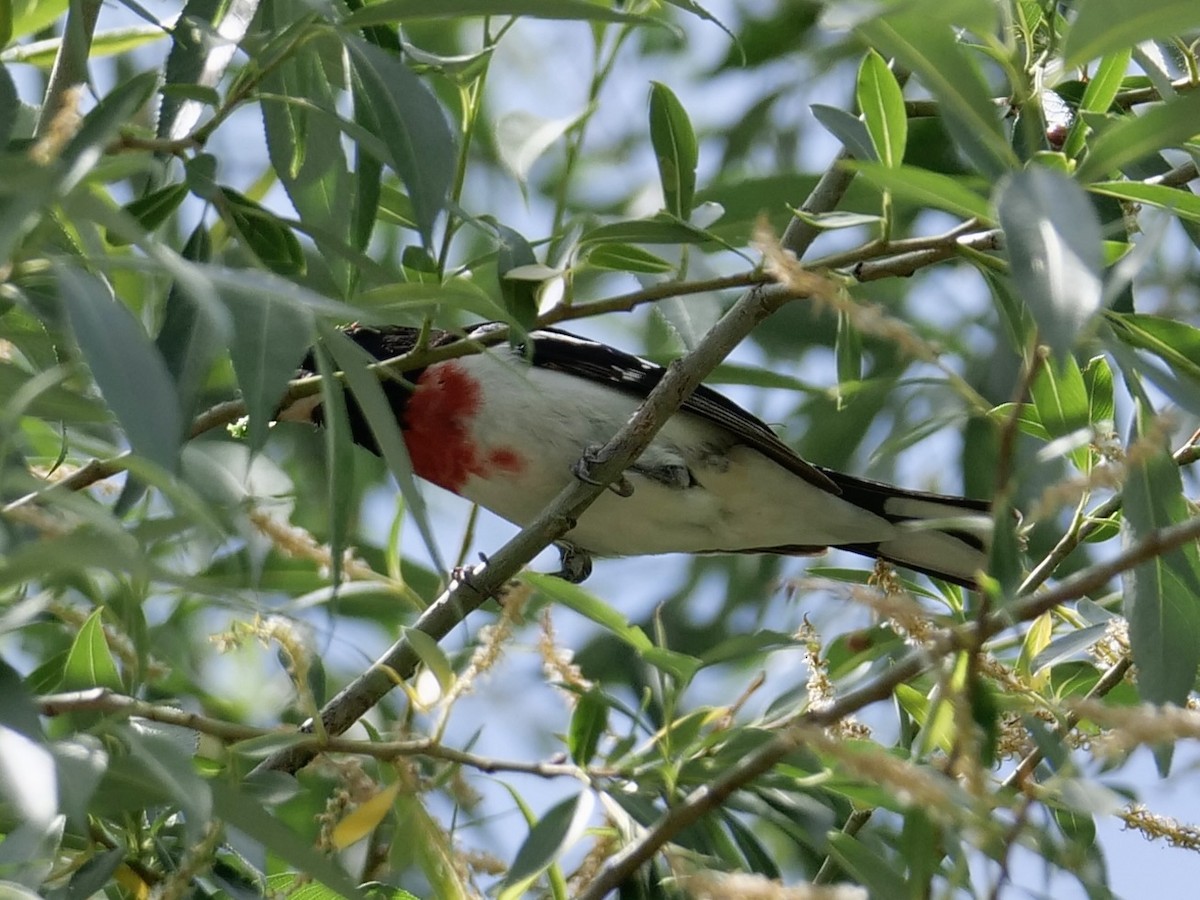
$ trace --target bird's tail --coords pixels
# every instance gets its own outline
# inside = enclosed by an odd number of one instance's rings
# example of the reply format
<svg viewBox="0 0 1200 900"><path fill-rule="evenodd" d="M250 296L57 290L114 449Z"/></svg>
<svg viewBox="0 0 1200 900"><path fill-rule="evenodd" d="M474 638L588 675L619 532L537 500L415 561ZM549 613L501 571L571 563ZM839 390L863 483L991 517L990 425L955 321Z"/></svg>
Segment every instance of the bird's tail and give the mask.
<svg viewBox="0 0 1200 900"><path fill-rule="evenodd" d="M901 489L890 485L851 476L821 467L821 471L837 484L844 499L897 525L898 536L880 542L837 545L842 549L886 560L944 580L968 587L975 587L977 573L986 570L991 522L990 507L987 502L945 495Z"/></svg>

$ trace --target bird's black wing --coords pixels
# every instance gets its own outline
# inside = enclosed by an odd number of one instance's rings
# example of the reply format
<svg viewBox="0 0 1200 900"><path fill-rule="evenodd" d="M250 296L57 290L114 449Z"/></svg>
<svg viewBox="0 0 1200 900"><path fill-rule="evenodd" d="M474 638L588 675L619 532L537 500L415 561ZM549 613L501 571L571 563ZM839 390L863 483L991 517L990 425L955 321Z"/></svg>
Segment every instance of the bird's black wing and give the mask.
<svg viewBox="0 0 1200 900"><path fill-rule="evenodd" d="M594 381L644 399L661 380L666 370L661 366L595 341L555 329L540 329L530 333L532 364ZM833 480L816 467L801 458L762 421L716 391L701 385L681 406L682 410L705 419L729 431L742 443L757 450L781 466L816 486L833 494L840 494L841 490Z"/></svg>

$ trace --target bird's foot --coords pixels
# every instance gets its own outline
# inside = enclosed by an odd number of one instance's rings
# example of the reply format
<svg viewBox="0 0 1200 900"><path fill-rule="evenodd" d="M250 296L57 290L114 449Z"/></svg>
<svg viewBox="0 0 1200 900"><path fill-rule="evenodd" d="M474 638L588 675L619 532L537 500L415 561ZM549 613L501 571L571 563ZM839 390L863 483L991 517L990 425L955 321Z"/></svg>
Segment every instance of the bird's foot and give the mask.
<svg viewBox="0 0 1200 900"><path fill-rule="evenodd" d="M592 559L589 553L568 543L561 542L556 544L560 557L560 570L552 574L574 585L583 582L590 574L592 570Z"/></svg>
<svg viewBox="0 0 1200 900"><path fill-rule="evenodd" d="M595 479L591 474L594 466L603 461L600 453L603 445L593 444L587 447L580 459L571 466L571 473L578 479L588 484L600 486L601 482ZM623 474L619 479L608 484L607 488L622 497L630 497L634 491L633 486Z"/></svg>

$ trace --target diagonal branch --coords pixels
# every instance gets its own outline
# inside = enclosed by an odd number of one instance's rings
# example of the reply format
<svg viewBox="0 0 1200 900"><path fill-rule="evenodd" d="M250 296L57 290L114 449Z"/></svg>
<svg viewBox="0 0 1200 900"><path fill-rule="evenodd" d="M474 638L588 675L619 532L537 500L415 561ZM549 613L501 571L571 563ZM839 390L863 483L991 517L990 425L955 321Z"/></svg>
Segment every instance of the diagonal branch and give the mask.
<svg viewBox="0 0 1200 900"><path fill-rule="evenodd" d="M994 636L1015 623L1032 619L1058 605L1104 587L1115 576L1165 552L1200 539L1200 516L1150 534L1104 563L1092 566L1037 596L1027 597L974 623L970 622L948 631L930 646L910 651L883 674L859 688L849 692L826 707L801 714L774 739L746 756L714 781L691 792L682 802L670 808L637 839L608 860L593 881L576 896L576 900L600 900L620 885L676 835L711 811L747 784L761 776L799 747L805 728L830 726L868 705L889 698L898 686L932 667L935 662L956 651L973 648L979 640Z"/></svg>

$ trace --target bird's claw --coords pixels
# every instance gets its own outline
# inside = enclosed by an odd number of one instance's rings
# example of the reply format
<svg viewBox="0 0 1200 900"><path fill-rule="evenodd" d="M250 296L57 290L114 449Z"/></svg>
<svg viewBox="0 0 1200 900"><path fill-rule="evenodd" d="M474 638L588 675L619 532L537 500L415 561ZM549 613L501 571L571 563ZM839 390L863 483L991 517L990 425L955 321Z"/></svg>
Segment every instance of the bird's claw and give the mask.
<svg viewBox="0 0 1200 900"><path fill-rule="evenodd" d="M592 477L592 468L601 461L600 453L601 445L590 445L585 450L582 456L571 467L572 474L582 482L596 486L602 486L601 482ZM607 488L619 496L625 498L632 496L634 490L633 486L623 474L619 479L607 484Z"/></svg>

